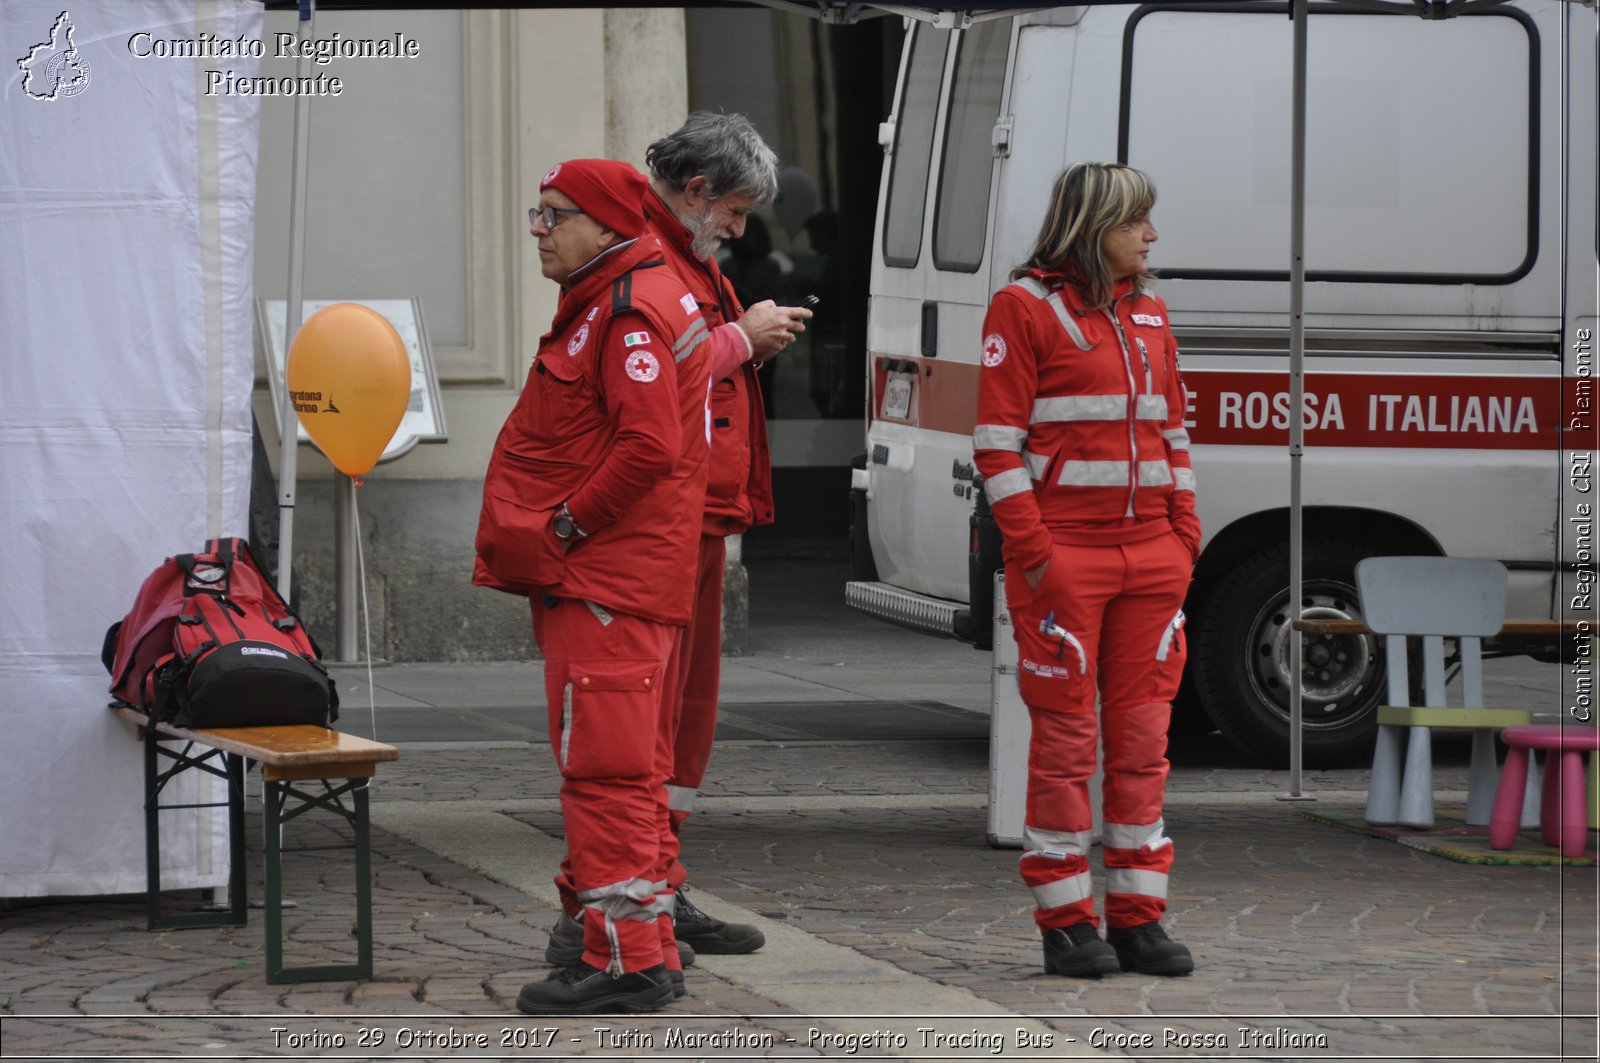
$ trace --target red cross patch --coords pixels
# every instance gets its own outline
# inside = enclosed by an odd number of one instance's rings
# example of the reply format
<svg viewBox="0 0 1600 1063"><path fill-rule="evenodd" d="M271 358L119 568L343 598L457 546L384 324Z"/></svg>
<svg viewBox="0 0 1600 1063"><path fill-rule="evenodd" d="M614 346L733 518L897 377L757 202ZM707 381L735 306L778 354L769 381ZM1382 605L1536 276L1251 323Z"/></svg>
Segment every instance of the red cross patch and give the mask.
<svg viewBox="0 0 1600 1063"><path fill-rule="evenodd" d="M656 357L650 352L646 350L639 350L629 354L626 363L626 372L631 379L644 383L651 382L659 376L660 366Z"/></svg>

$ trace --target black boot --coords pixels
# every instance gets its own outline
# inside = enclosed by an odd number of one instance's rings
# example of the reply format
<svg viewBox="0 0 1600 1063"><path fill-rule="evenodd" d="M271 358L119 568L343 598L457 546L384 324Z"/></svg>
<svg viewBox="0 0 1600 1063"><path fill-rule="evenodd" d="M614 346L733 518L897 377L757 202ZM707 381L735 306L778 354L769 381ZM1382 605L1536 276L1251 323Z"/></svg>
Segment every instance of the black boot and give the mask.
<svg viewBox="0 0 1600 1063"><path fill-rule="evenodd" d="M1165 976L1187 975L1194 970L1194 961L1188 948L1170 939L1158 922L1152 922L1126 928L1108 928L1107 940L1114 949L1123 971L1135 970L1141 973Z"/></svg>
<svg viewBox="0 0 1600 1063"><path fill-rule="evenodd" d="M1100 936L1096 928L1085 921L1066 928L1054 928L1045 931L1043 940L1045 973L1076 977L1098 978L1104 974L1117 972L1119 966L1117 954Z"/></svg>
<svg viewBox="0 0 1600 1063"><path fill-rule="evenodd" d="M674 934L677 940L688 944L695 953L716 954L744 954L756 951L765 944L764 936L758 928L744 924L731 924L707 915L686 898L684 887L679 887L675 894L675 909L673 915Z"/></svg>
<svg viewBox="0 0 1600 1063"><path fill-rule="evenodd" d="M517 1001L517 1008L524 1013L539 1015L581 1015L616 1011L636 1013L652 1012L675 999L674 984L663 964L614 977L609 973L581 961L577 965L556 970L546 980L531 982L523 987Z"/></svg>

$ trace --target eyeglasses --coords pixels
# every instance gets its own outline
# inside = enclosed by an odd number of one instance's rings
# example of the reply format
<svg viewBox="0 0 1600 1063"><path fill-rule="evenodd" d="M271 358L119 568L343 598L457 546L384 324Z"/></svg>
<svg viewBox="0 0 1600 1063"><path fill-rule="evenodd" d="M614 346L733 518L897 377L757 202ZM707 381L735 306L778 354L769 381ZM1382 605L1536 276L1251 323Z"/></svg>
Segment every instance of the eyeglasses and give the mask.
<svg viewBox="0 0 1600 1063"><path fill-rule="evenodd" d="M561 215L580 214L586 213L580 208L564 208L552 206L530 208L528 214L530 229L541 220L547 230L553 230L559 223Z"/></svg>

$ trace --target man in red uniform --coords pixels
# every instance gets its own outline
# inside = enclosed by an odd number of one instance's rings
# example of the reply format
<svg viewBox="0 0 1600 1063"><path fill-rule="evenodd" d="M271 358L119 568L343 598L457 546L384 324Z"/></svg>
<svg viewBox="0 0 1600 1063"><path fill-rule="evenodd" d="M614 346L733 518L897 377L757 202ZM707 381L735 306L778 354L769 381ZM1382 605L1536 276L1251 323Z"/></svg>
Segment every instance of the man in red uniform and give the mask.
<svg viewBox="0 0 1600 1063"><path fill-rule="evenodd" d="M682 632L692 615L696 556L708 450L705 400L707 384L706 321L646 227L640 205L646 180L627 164L587 159L561 163L546 175L530 219L544 275L563 286L552 329L542 337L527 384L497 440L486 478L474 582L531 597L535 635L544 656L551 742L563 778L560 794L569 853L558 881L568 884L563 899L583 915L581 951L574 962L523 988L517 1006L531 1015L653 1010L681 994L681 965L671 935L661 838L669 832L663 785L670 766L669 702Z"/></svg>
<svg viewBox="0 0 1600 1063"><path fill-rule="evenodd" d="M650 232L660 238L668 259L692 294L711 331L711 454L696 566L694 614L681 645L673 710L676 720L672 768L666 789L673 828L665 842L668 852L667 882L674 888L674 928L678 944L705 953L740 954L762 947L765 938L755 926L729 923L705 914L683 894L687 872L677 860L677 836L704 776L714 738L719 684L725 537L773 520L770 464L762 398L756 368L793 342L812 313L805 308L776 306L770 299L743 310L714 257L721 242L742 235L748 214L777 194L776 157L744 115L696 112L679 129L649 146L646 157L653 179L642 200ZM579 928L565 917L554 927L545 956L558 965L575 954Z"/></svg>
<svg viewBox="0 0 1600 1063"><path fill-rule="evenodd" d="M730 954L750 953L764 945L764 935L754 926L729 923L706 914L683 894L688 872L677 859L677 839L705 773L713 743L719 694L725 538L773 520L771 474L763 401L756 369L794 341L812 311L763 301L745 311L717 264L716 252L723 241L742 236L750 212L773 199L777 191L776 156L743 115L696 112L680 128L648 146L646 160L653 181L643 203L650 231L658 236L671 262L695 298L711 329L711 451L698 561L694 616L680 650L673 767L666 788L674 835L666 841L672 857L667 880L676 890L674 920L676 937L700 952Z"/></svg>

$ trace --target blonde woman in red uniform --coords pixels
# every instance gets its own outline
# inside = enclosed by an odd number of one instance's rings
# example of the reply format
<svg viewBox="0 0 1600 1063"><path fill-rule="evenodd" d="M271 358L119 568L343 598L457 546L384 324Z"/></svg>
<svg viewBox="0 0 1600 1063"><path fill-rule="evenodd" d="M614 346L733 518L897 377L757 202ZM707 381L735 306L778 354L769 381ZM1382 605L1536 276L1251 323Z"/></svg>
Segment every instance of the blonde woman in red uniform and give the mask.
<svg viewBox="0 0 1600 1063"><path fill-rule="evenodd" d="M1008 602L1019 647L1019 686L1033 722L1021 876L1034 895L1047 973L1090 978L1120 970L1172 976L1193 971L1192 954L1162 929L1174 850L1163 824L1167 727L1186 654L1182 606L1201 540L1184 418L1186 401L1165 304L1148 291L1154 186L1144 173L1121 165L1079 162L1058 177L1033 251L992 299L985 322L974 456L1003 538ZM1099 931L1088 856L1093 825L1089 789L1099 739L1105 755L1102 793L1105 939Z"/></svg>

